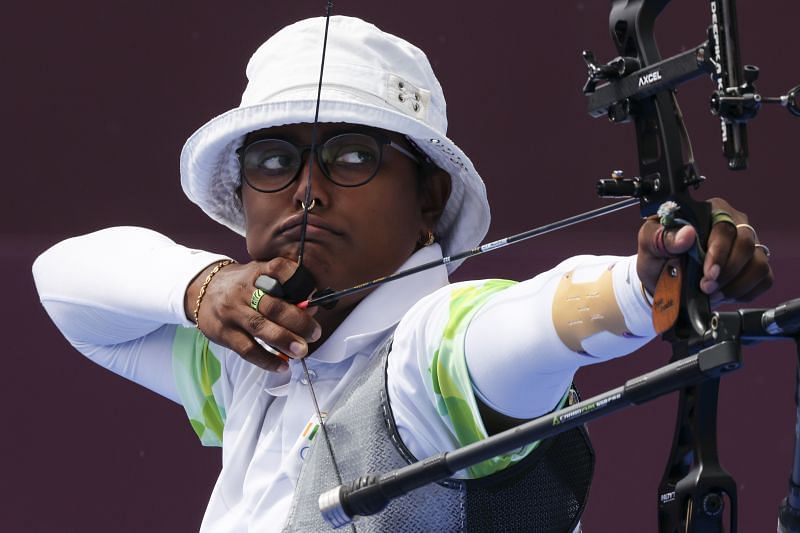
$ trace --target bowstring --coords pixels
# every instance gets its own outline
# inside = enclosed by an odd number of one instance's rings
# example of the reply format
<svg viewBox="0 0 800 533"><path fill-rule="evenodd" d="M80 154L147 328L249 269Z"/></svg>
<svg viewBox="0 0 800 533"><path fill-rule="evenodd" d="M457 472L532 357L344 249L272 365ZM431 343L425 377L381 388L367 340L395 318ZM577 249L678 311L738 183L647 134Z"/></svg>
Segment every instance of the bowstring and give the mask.
<svg viewBox="0 0 800 533"><path fill-rule="evenodd" d="M314 162L317 152L319 114L324 67L326 54L329 25L329 21L332 10L332 0L328 0L326 6L325 25L322 54L315 109L315 113L312 128L312 139L309 156L308 169L304 199L302 204L303 214L301 228L298 257L298 268L303 266L304 250L308 220L309 207L312 197L312 178Z"/></svg>
<svg viewBox="0 0 800 533"><path fill-rule="evenodd" d="M298 268L303 267L304 251L308 221L308 215L312 197L312 178L314 162L317 152L319 114L322 86L330 17L333 5L332 0L328 0L326 6L324 35L314 119L312 127L312 139L308 165L306 188L302 205L303 211L298 256ZM337 463L324 420L317 398L309 370L305 358L300 360L312 400L323 438L331 460L337 484L342 485L342 476ZM355 527L351 522L350 527L351 531L356 532Z"/></svg>

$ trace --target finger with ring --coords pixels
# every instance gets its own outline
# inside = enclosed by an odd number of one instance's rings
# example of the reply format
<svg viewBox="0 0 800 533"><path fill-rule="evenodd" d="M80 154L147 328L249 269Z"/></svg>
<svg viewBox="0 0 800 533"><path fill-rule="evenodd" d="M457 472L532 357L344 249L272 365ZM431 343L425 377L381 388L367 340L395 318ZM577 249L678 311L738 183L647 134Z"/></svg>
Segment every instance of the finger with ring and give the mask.
<svg viewBox="0 0 800 533"><path fill-rule="evenodd" d="M260 310L259 309L259 304L261 300L266 294L262 289L256 288L253 292L251 296L250 303L250 307L256 311Z"/></svg>
<svg viewBox="0 0 800 533"><path fill-rule="evenodd" d="M664 226L659 226L653 234L652 243L652 247L655 252L662 257L666 257L670 256L670 254L666 247L665 239L666 229Z"/></svg>
<svg viewBox="0 0 800 533"><path fill-rule="evenodd" d="M737 230L740 228L745 228L751 231L753 235L753 240L754 244L759 242L756 230L749 224L743 223L741 224L737 224L736 226Z"/></svg>
<svg viewBox="0 0 800 533"><path fill-rule="evenodd" d="M765 254L767 258L770 258L771 253L769 248L764 244L758 243L757 243L753 246L756 248L760 248Z"/></svg>
<svg viewBox="0 0 800 533"><path fill-rule="evenodd" d="M726 211L720 210L716 210L711 213L712 226L721 223L726 223L736 227L738 227L735 222L731 214Z"/></svg>

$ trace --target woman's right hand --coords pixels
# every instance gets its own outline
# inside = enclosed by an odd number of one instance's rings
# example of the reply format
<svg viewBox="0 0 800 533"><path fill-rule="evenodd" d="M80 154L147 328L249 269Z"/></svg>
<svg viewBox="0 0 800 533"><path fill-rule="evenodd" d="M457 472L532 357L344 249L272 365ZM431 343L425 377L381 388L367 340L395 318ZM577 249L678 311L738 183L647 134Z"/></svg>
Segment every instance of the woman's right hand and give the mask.
<svg viewBox="0 0 800 533"><path fill-rule="evenodd" d="M287 370L288 366L282 359L268 351L254 340L257 338L291 358L302 358L308 354L308 343L318 340L321 335L321 326L312 318L318 308L305 310L278 298L265 294L260 301L256 312L250 304L256 278L263 273L285 284L297 268L297 264L286 258L276 258L269 261L255 261L245 264L232 263L219 270L208 283L197 314L199 328L206 337L215 343L229 348L249 362L266 370L275 371ZM197 275L188 286L184 301L186 316L193 320L197 297L206 278L217 264L211 265Z"/></svg>

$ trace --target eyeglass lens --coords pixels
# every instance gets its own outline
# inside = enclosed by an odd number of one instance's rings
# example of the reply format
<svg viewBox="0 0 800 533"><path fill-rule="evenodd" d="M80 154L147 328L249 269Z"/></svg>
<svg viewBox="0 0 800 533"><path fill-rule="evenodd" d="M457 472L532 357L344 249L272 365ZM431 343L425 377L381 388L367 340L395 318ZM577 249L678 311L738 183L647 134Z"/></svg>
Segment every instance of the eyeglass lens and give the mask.
<svg viewBox="0 0 800 533"><path fill-rule="evenodd" d="M349 133L332 137L317 149L317 160L324 175L338 185L345 187L353 187L365 184L376 174L380 166L382 146L376 139L369 135L357 133ZM287 141L279 139L263 139L249 144L245 149L242 159L243 174L249 185L258 190L265 192L276 192L288 186L298 175L303 165L303 155L311 148L307 146L298 147Z"/></svg>

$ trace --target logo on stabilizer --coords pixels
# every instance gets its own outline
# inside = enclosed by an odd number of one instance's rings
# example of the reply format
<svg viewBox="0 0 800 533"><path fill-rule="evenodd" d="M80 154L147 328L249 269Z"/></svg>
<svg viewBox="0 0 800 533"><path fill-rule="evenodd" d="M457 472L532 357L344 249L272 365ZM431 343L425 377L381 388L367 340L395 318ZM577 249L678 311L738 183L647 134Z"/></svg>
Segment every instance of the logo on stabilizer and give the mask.
<svg viewBox="0 0 800 533"><path fill-rule="evenodd" d="M639 77L639 82L638 84L640 88L660 80L662 79L661 76L660 71L657 70Z"/></svg>

